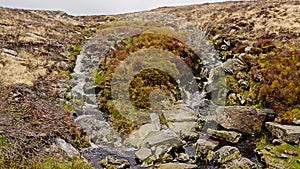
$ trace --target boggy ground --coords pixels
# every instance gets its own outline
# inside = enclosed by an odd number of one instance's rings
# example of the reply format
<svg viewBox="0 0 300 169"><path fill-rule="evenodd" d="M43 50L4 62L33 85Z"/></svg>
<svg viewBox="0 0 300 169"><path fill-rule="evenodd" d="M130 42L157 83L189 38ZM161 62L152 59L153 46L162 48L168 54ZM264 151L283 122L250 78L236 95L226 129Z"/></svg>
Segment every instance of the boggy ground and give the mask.
<svg viewBox="0 0 300 169"><path fill-rule="evenodd" d="M59 98L63 98L61 89L68 89L70 77L76 56L80 51L82 46L95 32L102 21L118 19L119 16L102 16L74 17L58 11L40 11L0 8L0 47L1 51L0 64L0 106L1 110L0 125L0 168L44 168L48 167L69 168L89 168L80 159L67 159L65 154L57 148L51 148L57 137L64 139L79 149L87 145L83 131L72 122L71 107L63 102L58 102ZM234 72L229 71L226 76L229 92L227 100L227 105L253 105L259 107L273 108L278 115L277 121L291 123L294 118L299 118L300 75L299 71L300 49L300 19L296 16L300 16L299 1L264 1L262 2L231 2L155 9L151 11L172 14L185 19L203 28L207 28L211 42L216 48L224 62L231 58L242 55L246 61L247 69ZM290 159L276 159L286 167L297 167L296 157L292 156L293 166L288 165ZM259 145L267 145L268 141L262 140ZM242 83L241 79L248 82L246 86ZM295 149L299 150L298 145L291 148ZM280 148L275 154L282 152Z"/></svg>

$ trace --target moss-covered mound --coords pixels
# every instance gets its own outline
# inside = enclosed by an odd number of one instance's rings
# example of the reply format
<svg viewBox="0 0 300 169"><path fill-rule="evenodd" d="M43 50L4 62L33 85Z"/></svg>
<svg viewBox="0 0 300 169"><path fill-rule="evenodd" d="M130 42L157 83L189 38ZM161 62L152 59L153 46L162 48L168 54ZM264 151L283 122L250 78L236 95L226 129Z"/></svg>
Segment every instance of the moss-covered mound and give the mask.
<svg viewBox="0 0 300 169"><path fill-rule="evenodd" d="M100 100L100 110L109 114L112 120L114 128L124 134L129 132L132 128L137 127L146 120L149 120L149 116L146 111L151 107L151 103L149 101L149 96L153 90L160 90L173 100L179 100L183 98L182 93L177 83L177 80L184 82L188 81L185 75L187 71L192 72L193 76L200 77L201 67L199 57L189 48L182 42L173 37L162 34L150 33L143 33L141 34L126 38L114 46L115 50L110 51L101 62L96 77L96 83L100 88L99 96ZM119 72L122 63L126 61L127 64L123 64L129 73L120 75L129 77L120 77L126 79L130 79L129 96L132 104L135 110L126 113L133 114L142 118L135 119L134 117L127 119L119 111L116 107L113 100L117 99L112 97L112 78L118 78L116 74L117 68ZM119 82L117 92L118 93L122 92L123 88L127 88L126 83ZM124 100L127 98L118 97L117 100ZM126 104L124 103L121 107L126 108ZM126 92L122 96L127 97ZM186 70L187 66L191 70ZM156 66L148 66L154 64ZM138 122L134 120L140 120Z"/></svg>

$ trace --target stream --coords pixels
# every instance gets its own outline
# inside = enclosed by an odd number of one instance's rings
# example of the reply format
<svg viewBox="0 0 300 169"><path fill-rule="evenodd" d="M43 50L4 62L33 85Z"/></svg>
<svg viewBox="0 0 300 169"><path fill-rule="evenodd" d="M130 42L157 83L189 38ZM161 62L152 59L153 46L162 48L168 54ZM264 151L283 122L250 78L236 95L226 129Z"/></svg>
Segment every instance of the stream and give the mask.
<svg viewBox="0 0 300 169"><path fill-rule="evenodd" d="M185 34L185 43L194 50L196 54L200 57L203 68L203 77L207 79L203 84L200 91L191 93L187 90L184 90L186 98L182 102L198 113L206 116L213 117L215 108L218 106L225 105L226 89L224 89L225 83L215 83L224 79L224 72L219 73L222 62L219 60L215 50L206 40L206 33L184 20L174 16L160 13L145 12L128 15L120 19L123 22L115 21L97 32L95 36L87 42L77 59L73 75L73 86L71 91L75 112L75 122L80 124L87 132L92 144L90 148L82 150L83 156L90 161L95 168L103 168L97 163L108 156L118 159L124 159L128 160L130 164L130 168L141 168L140 164L134 155L133 147L125 147L126 138L112 129L110 125L108 116L99 110L99 98L97 98L98 88L94 83L95 75L95 71L99 66L101 59L105 58L106 54L114 49L115 45L127 37L131 37L146 31L151 31L155 32L154 28L166 28L175 31L181 32ZM257 159L253 150L255 147L252 141L244 140L235 146L239 148L242 155L257 163ZM216 124L205 123L206 127L213 128L217 128ZM198 166L204 168L217 168L213 166ZM208 90L209 90L210 97L207 99ZM187 82L185 85L189 85Z"/></svg>

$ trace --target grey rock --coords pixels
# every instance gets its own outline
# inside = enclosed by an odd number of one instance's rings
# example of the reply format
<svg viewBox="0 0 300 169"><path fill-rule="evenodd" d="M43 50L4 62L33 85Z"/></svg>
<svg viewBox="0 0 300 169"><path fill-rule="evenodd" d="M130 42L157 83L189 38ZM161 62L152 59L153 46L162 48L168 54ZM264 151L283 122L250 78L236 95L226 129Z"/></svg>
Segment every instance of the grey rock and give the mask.
<svg viewBox="0 0 300 169"><path fill-rule="evenodd" d="M163 114L167 121L175 122L190 121L196 121L197 119L198 114L186 105L184 104L176 104L170 107L165 110L163 110Z"/></svg>
<svg viewBox="0 0 300 169"><path fill-rule="evenodd" d="M224 169L232 169L236 168L243 169L254 169L258 166L250 160L246 158L242 157L243 158L233 160L227 163L224 164L219 168Z"/></svg>
<svg viewBox="0 0 300 169"><path fill-rule="evenodd" d="M273 122L266 122L266 126L269 131L275 136L280 139L286 142L290 142L295 143L299 142L300 136L300 126L287 125L283 125Z"/></svg>
<svg viewBox="0 0 300 169"><path fill-rule="evenodd" d="M150 149L146 148L142 148L140 149L135 153L136 157L140 159L140 160L144 160L152 155L152 153Z"/></svg>
<svg viewBox="0 0 300 169"><path fill-rule="evenodd" d="M294 118L293 120L293 124L298 125L300 125L300 119Z"/></svg>
<svg viewBox="0 0 300 169"><path fill-rule="evenodd" d="M287 154L281 153L283 154L277 155L278 158L287 159L288 159L289 156Z"/></svg>
<svg viewBox="0 0 300 169"><path fill-rule="evenodd" d="M274 139L273 141L272 139L272 144L277 145L279 145L283 143L284 142L280 139Z"/></svg>
<svg viewBox="0 0 300 169"><path fill-rule="evenodd" d="M196 157L202 159L206 158L206 156L209 152L210 151L214 150L218 145L218 143L216 142L211 141L204 139L198 139L196 143L195 142L196 150Z"/></svg>
<svg viewBox="0 0 300 169"><path fill-rule="evenodd" d="M156 131L150 132L143 141L142 143L142 147L150 147L150 148L154 146L163 145L167 145L174 146L178 144L182 141L173 131L166 129L167 130Z"/></svg>
<svg viewBox="0 0 300 169"><path fill-rule="evenodd" d="M150 132L154 132L157 131L157 133L160 129L154 124L143 124L139 129L132 132L125 141L125 146L127 149L130 148L140 148L141 145L143 141L147 136Z"/></svg>
<svg viewBox="0 0 300 169"><path fill-rule="evenodd" d="M181 139L188 138L192 138L199 137L200 133L196 132L196 127L197 129L198 123L196 122L168 122L168 127L178 135Z"/></svg>
<svg viewBox="0 0 300 169"><path fill-rule="evenodd" d="M188 155L184 153L179 153L177 159L179 162L185 162L189 161L189 155Z"/></svg>
<svg viewBox="0 0 300 169"><path fill-rule="evenodd" d="M212 161L214 162L212 163L219 164L223 164L233 160L241 158L241 155L238 149L238 148L230 146L223 146L214 153L214 156Z"/></svg>
<svg viewBox="0 0 300 169"><path fill-rule="evenodd" d="M238 59L234 58L230 59L227 60L227 61L223 63L223 68L226 73L233 74L236 72L243 70L247 68L247 65L245 63Z"/></svg>
<svg viewBox="0 0 300 169"><path fill-rule="evenodd" d="M82 118L76 121L83 127L83 128L87 133L92 142L96 144L103 145L112 144L117 147L121 145L122 139L118 133L112 129L108 122L107 122L100 120L93 116L86 116L86 118Z"/></svg>
<svg viewBox="0 0 300 169"><path fill-rule="evenodd" d="M209 134L211 136L227 141L233 143L238 143L240 138L241 138L242 134L239 133L234 131L218 130L214 130L209 128L208 130L207 128L207 134Z"/></svg>
<svg viewBox="0 0 300 169"><path fill-rule="evenodd" d="M3 48L2 51L7 54L14 56L17 56L18 54L18 52L17 51L5 48Z"/></svg>
<svg viewBox="0 0 300 169"><path fill-rule="evenodd" d="M60 148L65 152L66 152L67 156L71 158L75 156L79 155L79 153L71 144L67 143L66 142L66 141L60 138L57 138L56 141Z"/></svg>
<svg viewBox="0 0 300 169"><path fill-rule="evenodd" d="M236 95L239 101L242 105L244 105L246 101L242 95L240 94L238 94Z"/></svg>
<svg viewBox="0 0 300 169"><path fill-rule="evenodd" d="M255 108L244 106L219 106L216 110L216 121L225 128L230 130L230 129L242 132L243 133L253 134L261 131L261 128L266 116L266 113L259 111L258 112Z"/></svg>
<svg viewBox="0 0 300 169"><path fill-rule="evenodd" d="M106 168L113 169L111 168L122 169L129 168L130 166L130 164L128 160L124 159L119 159L115 157L109 155L105 157L105 158L98 162L98 164L104 168Z"/></svg>

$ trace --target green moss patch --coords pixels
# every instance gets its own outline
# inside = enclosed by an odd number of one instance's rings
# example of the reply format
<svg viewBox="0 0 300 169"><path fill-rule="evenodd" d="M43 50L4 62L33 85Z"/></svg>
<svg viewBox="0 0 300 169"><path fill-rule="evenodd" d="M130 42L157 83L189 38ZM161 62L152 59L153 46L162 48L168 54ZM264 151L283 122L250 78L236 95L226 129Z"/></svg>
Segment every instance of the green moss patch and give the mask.
<svg viewBox="0 0 300 169"><path fill-rule="evenodd" d="M298 169L300 164L296 161L300 159L300 149L299 145L294 145L287 143L283 142L282 144L278 145L273 145L270 138L272 138L265 135L264 135L259 142L256 143L257 145L256 151L259 151L261 155L262 160L266 162L267 166L265 167L270 168L271 168L275 165L291 169Z"/></svg>

